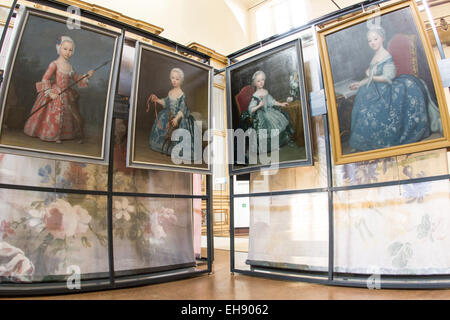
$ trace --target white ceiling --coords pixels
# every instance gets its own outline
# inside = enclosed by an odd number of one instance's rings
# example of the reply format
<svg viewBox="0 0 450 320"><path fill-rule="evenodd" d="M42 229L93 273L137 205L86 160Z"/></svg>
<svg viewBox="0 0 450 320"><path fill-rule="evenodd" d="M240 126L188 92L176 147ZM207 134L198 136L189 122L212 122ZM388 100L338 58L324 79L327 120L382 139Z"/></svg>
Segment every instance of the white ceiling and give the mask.
<svg viewBox="0 0 450 320"><path fill-rule="evenodd" d="M241 3L244 7L248 8L247 9L252 7L260 3L267 1L268 0L236 0L236 2Z"/></svg>

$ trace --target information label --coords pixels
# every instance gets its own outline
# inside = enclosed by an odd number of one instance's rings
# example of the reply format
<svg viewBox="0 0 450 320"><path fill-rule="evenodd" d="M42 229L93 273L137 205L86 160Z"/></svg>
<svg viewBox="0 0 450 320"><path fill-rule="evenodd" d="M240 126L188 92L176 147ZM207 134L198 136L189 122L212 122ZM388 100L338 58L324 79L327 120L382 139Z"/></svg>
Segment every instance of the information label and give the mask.
<svg viewBox="0 0 450 320"><path fill-rule="evenodd" d="M443 84L444 87L450 87L450 58L446 58L448 59L439 60L438 62L438 66L440 71L441 77Z"/></svg>

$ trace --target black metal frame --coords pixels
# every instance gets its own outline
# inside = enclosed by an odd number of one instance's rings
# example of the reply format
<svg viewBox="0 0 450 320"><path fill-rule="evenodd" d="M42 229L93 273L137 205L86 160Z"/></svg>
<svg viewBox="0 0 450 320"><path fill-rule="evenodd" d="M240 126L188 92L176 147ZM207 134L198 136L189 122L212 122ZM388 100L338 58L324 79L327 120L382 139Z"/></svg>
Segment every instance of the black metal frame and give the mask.
<svg viewBox="0 0 450 320"><path fill-rule="evenodd" d="M85 190L44 187L26 185L0 184L0 189L7 189L42 192L88 195L107 196L107 225L109 270L104 277L100 277L96 279L81 280L81 289L68 289L66 281L56 282L8 283L0 283L0 296L26 296L68 294L112 289L139 286L177 280L212 273L213 253L212 224L212 175L206 175L206 195L140 193L136 192L113 192L113 179L114 167L113 163L115 119L124 118L121 114L114 114L111 128L110 153L108 168L108 174L107 191ZM113 198L118 196L184 199L199 199L207 201L206 223L207 227L207 257L200 260L207 260L207 268L202 270L195 270L193 266L182 265L170 266L178 269L164 270L155 269L150 273L120 276L115 273L114 266L112 202ZM135 27L97 14L80 8L81 16L122 30L122 36L125 37L125 31L142 36L175 49L180 52L195 56L202 59L204 63L210 64L210 56L154 34L142 30ZM58 1L48 0L31 0L32 2L60 10L65 11L69 5ZM0 50L1 50L11 18L15 15L14 11L17 6L17 0L14 0L0 40Z"/></svg>
<svg viewBox="0 0 450 320"><path fill-rule="evenodd" d="M450 174L440 175L414 179L338 187L333 186L331 145L327 114L323 114L327 173L327 187L321 188L240 194L234 194L234 174L230 174L230 272L253 276L259 276L265 278L281 280L300 281L310 283L316 283L334 286L340 286L368 288L367 280L370 275L365 275L353 273L340 273L334 271L334 225L333 196L336 191L363 189L415 183L420 182L450 180ZM234 199L241 197L259 197L276 196L305 193L316 193L318 192L327 192L328 196L329 245L328 256L328 272L322 272L302 271L265 267L251 266L249 270L235 268L234 221ZM347 14L364 10L368 6L376 5L392 0L370 0L337 11L312 21L302 26L282 34L271 37L233 53L228 56L229 65L236 58L269 44L305 30L311 27L316 47L317 45L315 26L340 17ZM450 275L421 275L417 276L393 275L385 275L381 274L376 285L384 289L437 289L450 288ZM319 81L322 89L324 88L322 75L319 71ZM322 70L318 59L318 70ZM224 72L225 68L216 72ZM319 49L315 47L318 55ZM427 6L426 0L423 5ZM440 42L437 36L436 41Z"/></svg>

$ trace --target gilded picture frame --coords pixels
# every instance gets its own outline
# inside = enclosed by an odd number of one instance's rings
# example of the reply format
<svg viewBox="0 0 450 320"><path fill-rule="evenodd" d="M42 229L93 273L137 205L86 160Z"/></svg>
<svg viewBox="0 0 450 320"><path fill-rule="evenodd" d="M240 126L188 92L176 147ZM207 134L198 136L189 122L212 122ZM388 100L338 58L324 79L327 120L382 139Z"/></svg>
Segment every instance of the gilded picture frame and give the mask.
<svg viewBox="0 0 450 320"><path fill-rule="evenodd" d="M335 164L342 164L369 160L441 148L450 146L450 129L448 109L438 68L424 25L414 1L408 1L361 13L346 21L334 24L317 31L326 98L327 98L333 159Z"/></svg>
<svg viewBox="0 0 450 320"><path fill-rule="evenodd" d="M226 68L227 109L228 129L231 129L228 138L229 148L229 173L234 174L239 174L257 171L300 166L309 166L313 165L309 106L307 100L301 39L296 39L283 44L233 64ZM275 131L274 137L278 138L278 145L272 146L272 136L265 142L263 136L265 130L269 136L271 131ZM264 94L258 97L258 90L256 84L257 79L264 79L264 83L261 89ZM244 142L239 140L239 130L249 138ZM272 157L274 149L278 154L274 162ZM256 125L265 122L275 125ZM263 101L264 106L259 107L258 101ZM255 131L253 143L251 136ZM269 163L262 159L270 159Z"/></svg>
<svg viewBox="0 0 450 320"><path fill-rule="evenodd" d="M210 149L212 136L211 131L211 116L213 67L209 65L172 52L167 51L145 43L137 42L135 48L135 55L128 125L127 166L134 168L164 170L208 174L212 173L211 153ZM178 83L174 85L173 78L177 78Z"/></svg>
<svg viewBox="0 0 450 320"><path fill-rule="evenodd" d="M68 27L68 17L31 8L21 7L16 21L8 54L4 80L2 84L0 99L1 103L0 152L36 157L101 164L107 164L109 160L110 136L117 76L123 37L121 33L80 21L78 26ZM63 49L72 52L64 58Z"/></svg>

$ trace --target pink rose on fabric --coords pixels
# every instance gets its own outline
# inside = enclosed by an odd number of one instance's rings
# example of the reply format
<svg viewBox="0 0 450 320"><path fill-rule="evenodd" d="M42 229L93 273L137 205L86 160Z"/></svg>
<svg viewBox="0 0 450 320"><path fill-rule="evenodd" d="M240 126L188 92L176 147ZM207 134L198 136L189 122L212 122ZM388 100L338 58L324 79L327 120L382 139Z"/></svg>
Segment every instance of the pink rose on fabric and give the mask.
<svg viewBox="0 0 450 320"><path fill-rule="evenodd" d="M0 224L0 239L4 240L5 239L10 235L11 236L15 234L14 230L11 227L11 223L6 221L7 220L3 220Z"/></svg>
<svg viewBox="0 0 450 320"><path fill-rule="evenodd" d="M167 235L159 221L159 215L157 214L151 214L150 217L150 235L152 240L156 240L156 241L164 239Z"/></svg>
<svg viewBox="0 0 450 320"><path fill-rule="evenodd" d="M149 218L149 223L145 225L144 230L144 235L149 237L150 241L154 243L159 243L163 241L167 236L165 229L167 224L172 224L176 222L177 218L175 214L173 209L169 208L160 208L155 209L151 210Z"/></svg>
<svg viewBox="0 0 450 320"><path fill-rule="evenodd" d="M87 232L89 227L88 225L91 220L91 217L86 210L78 205L73 206L63 199L59 199L49 205L43 217L43 221L47 230L56 239L62 239Z"/></svg>
<svg viewBox="0 0 450 320"><path fill-rule="evenodd" d="M161 208L159 213L158 211L158 219L161 224L164 224L165 222L172 223L176 223L177 219L173 209L169 208Z"/></svg>

